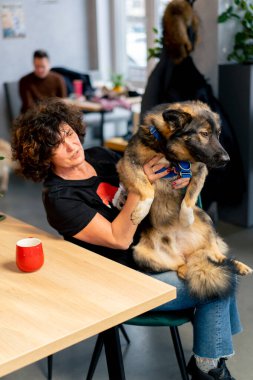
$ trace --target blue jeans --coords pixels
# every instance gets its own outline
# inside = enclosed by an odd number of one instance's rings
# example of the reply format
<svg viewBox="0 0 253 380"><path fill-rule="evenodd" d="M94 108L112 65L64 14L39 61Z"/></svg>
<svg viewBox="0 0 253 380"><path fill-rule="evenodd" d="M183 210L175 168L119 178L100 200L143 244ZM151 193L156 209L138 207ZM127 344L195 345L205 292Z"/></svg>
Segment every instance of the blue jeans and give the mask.
<svg viewBox="0 0 253 380"><path fill-rule="evenodd" d="M179 279L176 273L172 271L152 274L151 276L159 280L174 286L177 288L177 298L155 309L160 311L173 310L181 310L191 308L195 308L193 327L194 340L193 345L193 350L194 354L200 357L217 359L223 357L227 357L234 354L232 339L232 335L242 331L235 295L235 293L228 297L221 299L217 298L206 301L201 301L190 296L185 281Z"/></svg>

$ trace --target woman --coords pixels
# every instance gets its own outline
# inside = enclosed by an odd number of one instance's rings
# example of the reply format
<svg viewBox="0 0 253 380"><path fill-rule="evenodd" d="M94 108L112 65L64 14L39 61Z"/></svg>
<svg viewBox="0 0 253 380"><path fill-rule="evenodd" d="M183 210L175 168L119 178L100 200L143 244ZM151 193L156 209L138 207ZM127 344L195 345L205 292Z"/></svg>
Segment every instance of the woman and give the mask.
<svg viewBox="0 0 253 380"><path fill-rule="evenodd" d="M137 241L140 228L133 224L131 220L131 214L135 208L139 199L137 194L129 192L121 211L113 206L112 201L119 187L119 182L115 165L118 159L117 155L103 148L90 148L84 152L82 145L85 130L82 120L82 115L75 110L68 107L60 101L51 99L42 103L17 119L12 142L13 158L20 162L20 171L27 178L37 181L44 181L43 200L49 223L67 240L96 252L135 269L139 269L132 256L131 245ZM195 307L193 327L194 332L193 355L188 366L188 370L193 380L216 379L233 380L225 364L225 359L233 354L232 335L241 331L240 322L234 295L223 299L216 299L200 301L190 296L185 282L179 279L175 272L151 273L153 277L177 287L177 298L157 309L162 310L180 310ZM158 163L160 156L155 156L152 160L146 163L143 169L151 183L167 175L163 173L155 174L163 166ZM180 178L173 183L174 189L180 189L186 186L189 180Z"/></svg>

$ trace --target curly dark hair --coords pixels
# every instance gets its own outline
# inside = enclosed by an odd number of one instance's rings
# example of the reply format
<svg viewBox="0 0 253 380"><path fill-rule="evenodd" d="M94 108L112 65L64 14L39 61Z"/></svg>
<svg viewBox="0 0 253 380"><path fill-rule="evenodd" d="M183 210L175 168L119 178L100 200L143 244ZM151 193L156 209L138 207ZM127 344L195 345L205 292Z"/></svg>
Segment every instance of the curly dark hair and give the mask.
<svg viewBox="0 0 253 380"><path fill-rule="evenodd" d="M28 179L31 179L36 182L42 182L47 176L51 167L51 158L54 149L58 147L62 140L60 133L60 128L63 122L68 124L77 134L81 142L83 143L86 128L83 119L83 114L75 107L66 105L63 101L56 98L51 98L41 102L37 105L23 114L14 121L12 140L12 155L13 159L18 161L20 165L18 172Z"/></svg>

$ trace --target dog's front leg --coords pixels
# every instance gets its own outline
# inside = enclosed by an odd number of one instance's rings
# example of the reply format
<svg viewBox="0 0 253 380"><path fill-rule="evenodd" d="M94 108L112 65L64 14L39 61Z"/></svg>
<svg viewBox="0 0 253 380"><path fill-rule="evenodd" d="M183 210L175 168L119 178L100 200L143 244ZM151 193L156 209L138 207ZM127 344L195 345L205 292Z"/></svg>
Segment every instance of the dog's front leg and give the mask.
<svg viewBox="0 0 253 380"><path fill-rule="evenodd" d="M132 211L131 218L132 222L136 225L140 223L148 214L150 210L154 197L154 195L150 194L149 196L143 199L141 198L137 205L137 206L133 212Z"/></svg>
<svg viewBox="0 0 253 380"><path fill-rule="evenodd" d="M194 220L194 214L193 209L196 203L201 190L203 187L207 173L207 169L205 164L201 163L193 163L192 166L192 177L186 191L185 196L181 204L181 207L179 217L180 222L182 226L187 227L192 224L193 224Z"/></svg>
<svg viewBox="0 0 253 380"><path fill-rule="evenodd" d="M134 211L132 212L131 217L132 222L136 225L140 223L148 214L154 198L154 188L148 179L143 170L139 165L134 165L129 164L129 161L125 161L124 158L118 162L117 167L120 177L120 179L124 186L127 190L127 192L134 192L140 196L140 200L137 205Z"/></svg>

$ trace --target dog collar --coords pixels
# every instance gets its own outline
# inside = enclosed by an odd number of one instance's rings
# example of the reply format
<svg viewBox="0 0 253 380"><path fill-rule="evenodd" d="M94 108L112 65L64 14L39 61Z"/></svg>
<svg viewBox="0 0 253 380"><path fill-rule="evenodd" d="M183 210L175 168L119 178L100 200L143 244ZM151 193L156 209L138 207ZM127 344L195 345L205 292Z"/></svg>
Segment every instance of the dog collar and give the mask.
<svg viewBox="0 0 253 380"><path fill-rule="evenodd" d="M149 129L150 133L157 139L155 140L161 141L161 136L159 132L154 126L150 126Z"/></svg>
<svg viewBox="0 0 253 380"><path fill-rule="evenodd" d="M169 168L162 168L154 173L160 173L166 171L168 172L168 174L161 178L168 179L172 179L173 177L190 178L192 177L191 167L191 163L188 161L178 161L180 162L173 163L173 165Z"/></svg>
<svg viewBox="0 0 253 380"><path fill-rule="evenodd" d="M168 169L164 167L157 171L156 173L160 173L166 171L167 169L168 173L166 176L162 177L163 178L171 179L171 178L180 176L182 178L191 178L192 176L191 167L191 163L188 161L180 161L178 162L173 162L173 165ZM149 129L150 133L154 136L156 140L161 141L161 136L159 132L156 128L155 126L150 126Z"/></svg>

